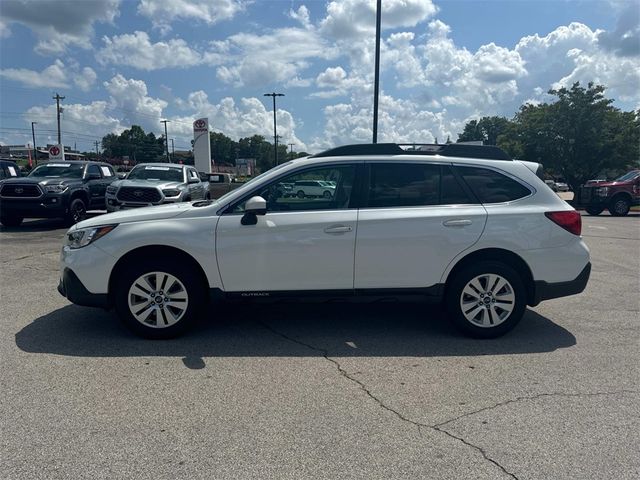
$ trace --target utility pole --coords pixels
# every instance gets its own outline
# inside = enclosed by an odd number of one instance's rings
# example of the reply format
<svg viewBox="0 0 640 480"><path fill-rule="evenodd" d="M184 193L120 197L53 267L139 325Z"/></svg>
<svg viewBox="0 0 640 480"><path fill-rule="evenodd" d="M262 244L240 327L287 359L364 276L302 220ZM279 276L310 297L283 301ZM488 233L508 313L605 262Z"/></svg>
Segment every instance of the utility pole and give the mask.
<svg viewBox="0 0 640 480"><path fill-rule="evenodd" d="M57 123L57 132L58 144L62 144L61 139L60 120L60 115L61 111L60 106L60 100L64 100L65 98L64 96L60 96L56 91L56 93L55 97L51 97L56 100Z"/></svg>
<svg viewBox="0 0 640 480"><path fill-rule="evenodd" d="M97 140L93 143L95 144L96 154L96 159L98 158L99 154L98 147L99 149L99 142Z"/></svg>
<svg viewBox="0 0 640 480"><path fill-rule="evenodd" d="M172 152L172 160L175 161L175 153L174 140L175 139L171 138Z"/></svg>
<svg viewBox="0 0 640 480"><path fill-rule="evenodd" d="M36 167L37 165L37 149L35 137L35 132L34 125L38 123L36 122L31 122L32 136L33 142L34 156L34 160Z"/></svg>
<svg viewBox="0 0 640 480"><path fill-rule="evenodd" d="M289 145L290 149L290 160L293 159L293 146L296 144L292 143L287 144Z"/></svg>
<svg viewBox="0 0 640 480"><path fill-rule="evenodd" d="M274 138L274 158L275 166L279 165L278 164L278 155L277 151L278 141L277 131L276 118L276 97L285 96L284 94L280 93L272 92L274 93L266 93L262 96L271 96L273 99L273 106Z"/></svg>
<svg viewBox="0 0 640 480"><path fill-rule="evenodd" d="M165 133L165 140L166 154L167 162L171 163L170 162L169 151L168 143L167 124L170 121L166 120L162 120L159 122L164 123Z"/></svg>
<svg viewBox="0 0 640 480"><path fill-rule="evenodd" d="M376 25L375 63L374 97L373 118L373 143L377 144L378 122L378 107L379 85L380 54L380 41L381 19L381 0L377 0Z"/></svg>

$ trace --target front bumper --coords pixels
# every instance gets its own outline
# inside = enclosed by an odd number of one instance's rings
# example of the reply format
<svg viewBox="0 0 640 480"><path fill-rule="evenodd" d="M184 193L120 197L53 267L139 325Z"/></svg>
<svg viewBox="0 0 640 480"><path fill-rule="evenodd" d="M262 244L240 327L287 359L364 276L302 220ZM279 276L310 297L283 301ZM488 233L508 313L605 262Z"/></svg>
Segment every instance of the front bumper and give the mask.
<svg viewBox="0 0 640 480"><path fill-rule="evenodd" d="M557 282L549 283L545 281L535 281L535 290L532 305L534 306L538 304L542 301L557 298L578 294L584 291L589 280L591 269L591 263L587 263L587 264L578 276L572 280L564 282Z"/></svg>
<svg viewBox="0 0 640 480"><path fill-rule="evenodd" d="M66 267L63 271L57 288L59 293L73 303L82 306L109 308L109 298L108 294L97 294L89 292L73 271Z"/></svg>
<svg viewBox="0 0 640 480"><path fill-rule="evenodd" d="M62 195L45 195L38 198L0 198L0 214L3 215L17 216L25 218L51 218L64 217L67 212L67 202Z"/></svg>
<svg viewBox="0 0 640 480"><path fill-rule="evenodd" d="M106 208L108 212L113 212L122 210L139 208L173 203L177 203L182 201L181 197L173 198L172 197L166 198L166 197L159 202L153 203L141 203L121 202L114 196L106 195Z"/></svg>

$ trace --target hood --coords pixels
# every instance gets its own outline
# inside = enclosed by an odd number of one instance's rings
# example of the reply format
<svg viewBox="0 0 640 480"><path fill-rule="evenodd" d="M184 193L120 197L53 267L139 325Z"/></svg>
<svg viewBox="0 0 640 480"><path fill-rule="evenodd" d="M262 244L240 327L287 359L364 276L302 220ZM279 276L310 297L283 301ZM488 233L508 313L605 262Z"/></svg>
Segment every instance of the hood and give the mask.
<svg viewBox="0 0 640 480"><path fill-rule="evenodd" d="M124 210L99 216L79 222L75 227L82 228L111 224L147 221L169 219L186 212L194 208L190 202L178 203Z"/></svg>
<svg viewBox="0 0 640 480"><path fill-rule="evenodd" d="M176 188L183 184L182 182L154 180L130 179L124 179L112 182L111 186L119 187L123 186L132 187L156 187L161 189L170 188Z"/></svg>

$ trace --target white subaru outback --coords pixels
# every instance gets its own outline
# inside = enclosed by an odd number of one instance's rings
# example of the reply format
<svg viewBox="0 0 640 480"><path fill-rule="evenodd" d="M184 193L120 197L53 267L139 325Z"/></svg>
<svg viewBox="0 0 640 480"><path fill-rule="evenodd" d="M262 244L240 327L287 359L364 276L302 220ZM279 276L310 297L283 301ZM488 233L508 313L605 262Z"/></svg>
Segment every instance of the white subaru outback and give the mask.
<svg viewBox="0 0 640 480"><path fill-rule="evenodd" d="M464 332L475 337L496 337L512 329L521 320L527 305L536 306L540 301L583 292L590 274L589 251L581 238L581 216L543 183L540 164L513 160L497 147L462 145L421 145L376 144L344 146L279 165L215 201L167 205L113 213L80 222L69 230L61 254L60 293L78 305L114 308L129 328L144 337L167 338L184 332L211 298L296 296L321 295L331 297L360 295L381 296L419 295L426 299L442 300L452 321ZM304 181L323 181L336 186L332 196L299 197L285 194L282 185Z"/></svg>

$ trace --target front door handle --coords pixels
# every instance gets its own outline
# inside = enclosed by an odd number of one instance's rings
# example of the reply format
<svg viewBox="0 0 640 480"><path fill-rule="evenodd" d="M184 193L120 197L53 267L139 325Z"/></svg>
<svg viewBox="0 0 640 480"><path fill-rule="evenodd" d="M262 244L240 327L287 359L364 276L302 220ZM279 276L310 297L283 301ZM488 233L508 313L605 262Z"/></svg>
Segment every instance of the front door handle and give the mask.
<svg viewBox="0 0 640 480"><path fill-rule="evenodd" d="M443 222L443 225L449 227L458 227L467 226L472 224L472 221L468 219L457 219L453 220L448 220Z"/></svg>
<svg viewBox="0 0 640 480"><path fill-rule="evenodd" d="M334 225L324 229L324 232L330 234L345 233L353 231L351 226L339 225Z"/></svg>

